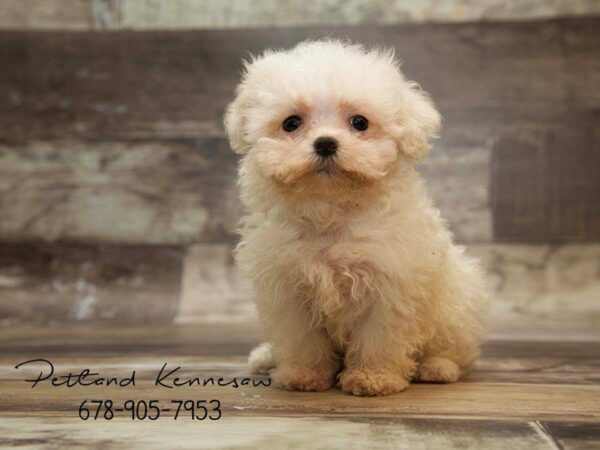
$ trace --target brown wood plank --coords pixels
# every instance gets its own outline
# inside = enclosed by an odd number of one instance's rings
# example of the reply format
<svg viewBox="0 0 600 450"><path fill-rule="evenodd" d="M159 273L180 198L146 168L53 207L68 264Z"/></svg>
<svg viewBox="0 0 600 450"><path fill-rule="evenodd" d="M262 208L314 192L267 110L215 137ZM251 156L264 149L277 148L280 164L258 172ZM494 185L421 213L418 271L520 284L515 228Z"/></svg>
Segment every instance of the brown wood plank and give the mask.
<svg viewBox="0 0 600 450"><path fill-rule="evenodd" d="M204 136L222 131L221 118L225 104L230 101L241 70L240 59L269 47L286 47L304 38L333 35L355 39L369 44L390 45L397 48L409 78L417 80L433 95L446 119L445 138L458 137L464 142L489 138L491 132L527 125L546 126L557 123L579 124L594 123L599 94L595 88L600 72L596 51L600 38L597 18L514 23L404 25L385 27L296 28L285 30L231 30L124 33L3 32L0 41L0 90L8 92L8 101L0 104L0 137L11 140L74 136L98 137L131 136Z"/></svg>
<svg viewBox="0 0 600 450"><path fill-rule="evenodd" d="M196 140L126 141L72 141L32 142L23 146L0 145L0 241L34 241L106 242L136 244L176 244L207 241L231 241L242 210L235 181L237 159L224 138L207 138Z"/></svg>
<svg viewBox="0 0 600 450"><path fill-rule="evenodd" d="M167 323L171 321L178 301L182 266L183 249L176 247L152 247L136 246L25 244L1 244L0 249L0 317L3 324L26 323L53 324L67 322L109 321L113 323Z"/></svg>
<svg viewBox="0 0 600 450"><path fill-rule="evenodd" d="M151 334L143 327L118 328L112 327L70 327L58 329L48 329L33 327L0 327L0 379L14 379L16 374L12 369L16 361L45 355L65 370L87 361L93 362L96 367L123 373L129 366L139 369L141 377L157 368L155 361L163 360L182 365L186 373L196 372L209 373L221 371L229 375L249 375L246 360L249 350L263 339L257 322L229 324L197 324L182 326L154 326ZM600 382L600 340L582 336L569 341L563 338L572 334L569 330L555 331L537 341L510 337L516 333L512 331L502 338L497 335L483 344L481 356L474 371L464 379L464 383L546 384L592 385Z"/></svg>
<svg viewBox="0 0 600 450"><path fill-rule="evenodd" d="M62 372L74 372L83 367L93 366L95 370L115 376L127 376L134 369L139 380L153 380L162 364L167 361L170 368L181 366L178 372L181 376L192 377L199 375L217 377L221 376L260 379L265 377L251 375L247 362L247 352L239 355L229 355L226 346L207 345L200 342L194 356L182 355L177 351L170 353L164 349L157 350L145 349L146 356L134 353L124 355L117 352L113 355L100 348L91 356L76 352L68 357L51 351L42 353ZM597 385L600 381L600 370L597 363L593 365L571 360L562 364L549 357L527 358L516 359L512 358L500 359L488 357L485 352L477 363L475 369L468 375L461 379L461 383L472 384L537 385ZM18 363L40 356L40 351L16 355L11 352L0 358L0 379L16 381L21 380L28 376L36 376L37 372L16 372L13 367ZM222 355L215 354L225 347Z"/></svg>
<svg viewBox="0 0 600 450"><path fill-rule="evenodd" d="M536 241L600 239L600 180L597 169L600 165L600 157L597 127L581 127L570 129L556 129L542 133L525 132L501 138L493 150L491 196L495 239L505 241Z"/></svg>
<svg viewBox="0 0 600 450"><path fill-rule="evenodd" d="M0 409L1 416L63 416L69 410L74 418L80 403L87 398L109 398L117 402L123 402L128 399L156 399L162 401L187 398L219 399L228 413L238 410L250 415L315 415L341 413L346 416L367 415L422 417L444 417L448 418L471 417L504 420L582 421L592 422L600 420L600 386L544 385L523 384L513 385L486 383L455 383L450 385L430 384L413 384L405 391L397 395L377 398L366 398L347 395L336 389L321 393L288 392L271 386L218 387L216 379L205 386L180 387L171 389L156 387L153 381L137 381L135 387L119 388L91 387L70 389L38 385L34 390L26 381L0 381L0 389L3 399ZM228 382L232 382L225 372L222 378ZM157 361L157 372L164 361ZM201 374L194 374L202 380L206 378Z"/></svg>
<svg viewBox="0 0 600 450"><path fill-rule="evenodd" d="M262 333L257 323L241 323L226 327L222 324L195 324L187 326L159 325L152 326L151 334L146 326L134 326L126 327L95 323L82 325L72 324L68 327L48 328L37 325L0 327L0 353L4 355L30 355L40 351L51 356L62 355L83 356L87 354L120 356L133 355L139 352L145 353L151 350L154 355L195 356L217 355L221 356L244 355L262 339Z"/></svg>
<svg viewBox="0 0 600 450"><path fill-rule="evenodd" d="M15 327L0 328L0 445L39 447L47 446L87 448L165 448L177 443L180 448L276 448L287 447L316 448L403 448L420 449L487 448L570 449L595 448L600 420L600 384L562 384L558 378L530 384L525 380L530 372L544 372L547 362L562 360L564 365L552 367L556 375L581 373L586 366L597 373L599 339L597 331L589 333L585 342L564 331L545 332L538 341L517 341L504 334L484 345L482 361L475 372L483 376L478 379L467 378L455 384L414 384L402 394L380 398L362 398L346 395L335 389L322 393L287 392L268 386L217 385L219 376L226 383L248 377L266 383L268 378L250 376L244 361L248 346L261 340L255 323L230 325L132 327L63 327L59 328ZM174 410L163 412L157 421L130 421L124 412L117 412L113 421L78 419L78 408L85 399L113 400L115 409L128 400L159 400L161 407L171 406L170 400L214 399L221 401L222 419L214 422L196 422L183 416L174 421ZM43 366L36 365L16 370L14 365L33 357L47 357L53 361L57 375L89 369L104 376L125 376L136 370L136 386L126 386L53 387L46 381L32 389L25 379L35 377ZM165 362L169 369L181 365L180 381L190 377L213 381L204 386L184 386L171 389L155 385L156 375ZM489 374L522 370L523 379L500 383ZM173 376L162 381L169 384Z"/></svg>

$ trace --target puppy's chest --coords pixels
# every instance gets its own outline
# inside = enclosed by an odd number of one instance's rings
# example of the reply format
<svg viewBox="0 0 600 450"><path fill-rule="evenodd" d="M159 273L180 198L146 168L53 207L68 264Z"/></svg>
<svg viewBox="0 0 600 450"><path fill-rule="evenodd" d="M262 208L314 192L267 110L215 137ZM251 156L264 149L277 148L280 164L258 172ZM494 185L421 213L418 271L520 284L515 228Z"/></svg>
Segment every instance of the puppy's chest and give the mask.
<svg viewBox="0 0 600 450"><path fill-rule="evenodd" d="M365 308L372 297L371 293L376 282L375 277L375 269L351 242L346 241L321 245L314 245L307 264L303 266L302 279L299 284L307 291L308 302L311 312L323 320L330 320L346 315L355 315Z"/></svg>

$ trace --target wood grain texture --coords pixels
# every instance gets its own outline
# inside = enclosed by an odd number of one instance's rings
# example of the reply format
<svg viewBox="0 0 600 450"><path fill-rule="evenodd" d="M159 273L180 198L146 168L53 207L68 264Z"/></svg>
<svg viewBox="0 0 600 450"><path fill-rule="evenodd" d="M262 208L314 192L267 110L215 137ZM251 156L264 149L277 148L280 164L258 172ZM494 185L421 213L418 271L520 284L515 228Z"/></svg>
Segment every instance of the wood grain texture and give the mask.
<svg viewBox="0 0 600 450"><path fill-rule="evenodd" d="M249 0L168 0L4 0L0 4L0 29L90 29L97 28L145 30L152 29L191 29L279 27L318 25L377 25L410 22L457 22L487 20L528 20L567 16L599 14L600 8L594 0L547 1L499 0L396 0L365 2L358 0L320 0L302 3L290 0L282 1L271 0L256 2Z"/></svg>
<svg viewBox="0 0 600 450"><path fill-rule="evenodd" d="M223 145L221 115L239 77L240 59L268 47L288 46L304 38L332 33L332 28L296 28L288 30L258 30L144 33L52 33L4 32L0 41L0 62L6 69L0 76L0 88L9 93L0 106L0 139L3 143L3 164L18 172L6 177L20 182L4 183L2 201L23 206L3 208L0 226L6 239L87 240L110 242L181 243L227 240L241 211L232 183L233 159L218 159ZM352 37L366 43L396 46L409 78L416 79L435 97L446 120L445 130L430 159L422 167L435 201L450 222L458 241L481 242L492 240L492 214L488 190L494 142L523 129L546 136L556 126L577 137L581 130L593 130L597 114L600 65L595 57L600 37L598 19L567 19L550 22L519 24L479 24L336 28L333 35ZM114 180L115 173L93 174L101 195L90 201L89 183L78 183L75 166L69 183L43 184L47 173L40 169L37 180L21 179L39 164L51 172L56 167L39 160L62 152L63 156L78 153L77 162L98 161L103 154L129 153L145 157L137 161L139 172L147 171L171 187L159 193L147 182L140 182L156 201L122 189L118 182L112 190L101 183ZM551 190L545 208L554 212L552 230L533 237L597 239L597 220L591 211L596 185L582 186L571 177L565 183L550 175ZM215 193L209 183L197 182L209 195L200 194L183 169L172 161L159 171L154 164L166 153L186 153L185 145L199 146L207 157L214 151L217 156L215 171ZM503 199L522 185L511 183L513 172L509 163L495 165L494 182L497 229L512 229L512 239L530 240L533 233L519 225L520 218L506 217ZM582 151L573 151L571 167L580 167L597 141L565 140L565 150L577 145ZM94 217L100 211L119 226L108 227ZM72 228L60 221L59 210L68 210ZM188 158L193 177L204 169ZM118 218L126 208L132 212L128 224ZM30 223L31 213L49 210L40 216ZM225 206L213 200L224 196ZM156 159L150 152L158 148ZM508 213L520 214L509 207Z"/></svg>
<svg viewBox="0 0 600 450"><path fill-rule="evenodd" d="M473 142L492 137L500 130L528 125L542 127L560 123L577 125L595 123L599 94L597 89L600 63L596 57L600 35L597 18L524 23L499 23L444 25L404 25L389 27L294 28L287 30L242 30L151 33L67 33L3 32L0 41L0 62L5 69L0 77L0 88L10 94L0 107L0 136L5 139L33 139L38 137L101 136L204 136L208 133L222 133L221 117L225 104L230 101L241 70L240 59L269 47L286 47L308 37L331 36L347 37L369 44L395 46L408 78L417 80L433 95L446 119L445 136Z"/></svg>
<svg viewBox="0 0 600 450"><path fill-rule="evenodd" d="M120 142L108 141L71 141L35 142L16 147L0 144L0 240L107 242L134 244L173 244L208 241L230 241L241 211L235 180L237 159L225 140L208 138L199 140L139 141Z"/></svg>
<svg viewBox="0 0 600 450"><path fill-rule="evenodd" d="M425 180L428 193L432 198L436 207L441 211L442 217L447 220L456 241L463 243L485 243L493 240L492 223L492 212L489 199L490 172L492 151L490 142L480 143L452 143L443 141L436 142L432 151L426 160L419 165L418 169Z"/></svg>
<svg viewBox="0 0 600 450"><path fill-rule="evenodd" d="M267 0L257 3L250 0L204 0L201 4L193 0L171 0L167 2L157 2L153 0L121 0L121 27L135 29L228 28L281 27L316 25L354 25L369 24L378 25L408 22L455 22L485 20L521 20L552 17L562 15L575 15L600 13L598 5L589 0L573 0L566 2L480 0L475 2L462 0L396 0L364 2L359 0L336 0L305 2Z"/></svg>
<svg viewBox="0 0 600 450"><path fill-rule="evenodd" d="M136 327L64 327L55 329L32 327L3 327L0 332L0 445L7 446L109 448L126 445L135 448L162 448L172 445L174 433L180 448L280 448L284 447L315 448L497 448L570 449L595 448L600 420L599 351L600 337L595 330L583 341L567 330L546 334L535 342L514 340L515 333L500 335L484 345L482 358L471 375L452 385L414 384L404 393L382 398L361 398L345 395L334 389L324 393L288 392L264 386L238 388L212 385L169 389L155 386L154 381L158 371L165 361L171 367L182 366L180 377L210 377L267 379L250 375L245 360L248 349L261 340L256 324L157 327L152 329ZM128 399L156 399L167 403L172 399L197 398L219 398L222 404L223 420L210 423L195 423L185 419L172 420L173 412L166 413L156 422L134 422L122 418L111 421L81 422L76 415L79 404L86 398L111 399L118 403ZM14 365L33 357L46 357L54 362L57 375L87 367L106 376L123 376L136 369L136 387L53 388L44 383L32 390L24 379L37 375L40 365L15 370ZM596 382L575 377L587 373L596 375ZM514 377L501 379L496 376L511 371ZM553 374L554 378L536 379L545 374Z"/></svg>
<svg viewBox="0 0 600 450"><path fill-rule="evenodd" d="M0 144L0 241L52 241L101 242L136 244L182 244L204 242L230 242L236 238L235 231L243 212L236 183L237 159L224 138L111 141L84 141L80 140L36 141L21 145ZM460 241L485 241L491 238L491 212L487 203L490 149L473 147L437 148L421 168L431 194Z"/></svg>
<svg viewBox="0 0 600 450"><path fill-rule="evenodd" d="M579 243L550 245L494 243L495 244L472 244L467 247L468 252L481 260L492 295L491 308L492 317L524 326L529 323L563 323L597 325L600 321L600 245L596 243L583 244Z"/></svg>
<svg viewBox="0 0 600 450"><path fill-rule="evenodd" d="M600 449L600 423L567 423L543 422L541 424L558 444L560 449L571 450L595 450Z"/></svg>
<svg viewBox="0 0 600 450"><path fill-rule="evenodd" d="M133 422L126 420L114 420L109 423L79 424L75 418L63 417L5 418L0 423L0 445L11 447L41 448L49 444L64 448L118 449L125 447L135 449L160 449L176 447L180 449L274 449L291 448L325 450L336 449L403 449L430 450L477 449L496 450L521 447L533 450L556 450L546 438L537 433L533 423L510 421L481 421L434 419L405 419L362 416L345 418L319 415L310 417L279 416L275 417L241 416L234 411L227 411L228 417L219 422L200 424L190 421L162 419L154 423Z"/></svg>
<svg viewBox="0 0 600 450"><path fill-rule="evenodd" d="M95 28L94 0L1 0L0 5L0 29L52 29L75 30L87 30Z"/></svg>
<svg viewBox="0 0 600 450"><path fill-rule="evenodd" d="M0 41L0 62L6 69L0 76L0 87L9 94L0 106L0 139L3 143L3 163L18 182L4 182L2 201L23 206L6 208L0 224L5 239L89 239L102 242L184 243L226 240L241 212L234 188L225 183L233 183L234 158L219 159L223 148L221 116L239 78L240 59L267 47L292 45L300 39L332 33L332 28L296 28L285 31L265 30L142 33L45 33L43 40L35 33L4 32ZM458 241L479 242L492 240L492 213L487 189L491 182L490 170L495 140L524 129L545 135L556 126L577 137L582 129L594 129L600 95L596 88L600 71L596 57L600 41L596 19L568 20L522 24L479 24L336 28L332 34L374 44L395 45L409 79L417 79L433 95L446 119L443 137L421 169L427 179L433 198L450 222ZM119 153L143 156L136 161L138 171L148 173L171 186L160 193L142 181L143 188L158 201L122 189L122 182L109 189L101 183L113 181L115 173L94 174L90 181L99 182L100 196L90 201L89 183L78 183L75 166L69 183L46 184L34 179L23 180L39 163L38 179L54 180L52 171L66 171L41 160L61 154L77 154L80 165ZM566 239L576 234L583 239L596 239L598 233L593 222L595 185L578 186L573 177L562 183L550 176L552 193L545 206L556 212L552 237ZM224 176L213 185L198 183L209 192L200 194L178 162L169 161L162 169L155 165L166 153L190 153L197 150L208 157L215 151L215 173ZM510 163L494 164L496 229L506 229L520 219L507 217L501 207L510 187L514 192ZM109 217L117 217L116 227L108 227L93 218L97 208ZM530 239L532 233L519 226L513 229L514 239ZM589 156L585 151L572 151L573 168ZM197 159L185 159L194 175L203 173ZM568 208L580 194L583 198L572 220ZM68 210L74 228L61 221L59 210ZM31 212L49 210L31 224ZM210 199L225 198L223 209L216 201L206 205ZM582 148L594 151L595 139ZM127 209L127 224L118 215ZM577 144L566 140L565 149Z"/></svg>
<svg viewBox="0 0 600 450"><path fill-rule="evenodd" d="M30 323L57 324L67 322L109 321L113 323L169 323L173 318L179 297L183 250L176 247L125 247L102 245L53 245L1 244L0 249L0 319L3 324Z"/></svg>
<svg viewBox="0 0 600 450"><path fill-rule="evenodd" d="M501 138L493 149L491 188L491 200L493 213L494 237L503 241L518 240L539 241L600 239L600 180L597 169L600 165L599 138L600 128L596 126L571 129L555 129L541 133L526 132Z"/></svg>

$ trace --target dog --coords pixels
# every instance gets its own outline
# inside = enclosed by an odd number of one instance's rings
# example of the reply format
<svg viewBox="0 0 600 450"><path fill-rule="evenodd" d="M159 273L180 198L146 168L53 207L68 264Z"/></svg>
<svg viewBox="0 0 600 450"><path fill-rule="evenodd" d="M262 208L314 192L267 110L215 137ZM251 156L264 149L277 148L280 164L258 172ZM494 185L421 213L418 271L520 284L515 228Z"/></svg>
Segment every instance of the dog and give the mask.
<svg viewBox="0 0 600 450"><path fill-rule="evenodd" d="M234 100L225 111L224 124L232 149L241 155L238 177L242 202L250 213L241 223L241 240L234 251L237 264L254 282L256 309L269 341L250 352L249 363L254 373L270 373L275 385L288 390L325 391L337 383L345 393L368 396L390 395L405 390L411 381L452 383L469 370L478 356L483 330L481 317L486 294L478 264L453 243L450 231L430 199L415 166L427 156L442 119L427 94L402 74L393 50L367 48L343 40L304 41L288 51L267 51L247 62Z"/></svg>

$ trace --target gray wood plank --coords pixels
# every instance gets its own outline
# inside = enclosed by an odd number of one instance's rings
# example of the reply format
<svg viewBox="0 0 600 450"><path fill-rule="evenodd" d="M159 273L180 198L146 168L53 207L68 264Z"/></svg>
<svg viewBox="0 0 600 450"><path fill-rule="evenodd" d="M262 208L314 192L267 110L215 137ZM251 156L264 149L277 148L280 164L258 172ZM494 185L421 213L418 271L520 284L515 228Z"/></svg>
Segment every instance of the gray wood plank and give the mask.
<svg viewBox="0 0 600 450"><path fill-rule="evenodd" d="M543 427L558 444L561 450L595 450L600 449L600 423L580 423L558 422L542 422Z"/></svg>
<svg viewBox="0 0 600 450"><path fill-rule="evenodd" d="M95 17L94 4L99 2L95 0L20 0L3 0L0 4L0 29L52 29L75 30L88 30L95 28Z"/></svg>
<svg viewBox="0 0 600 450"><path fill-rule="evenodd" d="M208 241L231 241L242 210L235 181L237 157L230 151L226 140L208 138L199 140L139 141L118 142L110 141L71 141L33 142L22 146L0 145L0 241L38 241L105 242L135 244L177 244Z"/></svg>
<svg viewBox="0 0 600 450"><path fill-rule="evenodd" d="M150 0L3 0L0 5L0 29L92 29L99 26L103 28L145 30L280 27L319 25L379 25L409 22L457 22L487 20L531 20L565 16L578 16L600 14L599 4L592 0L572 0L568 2L483 0L467 3L462 0L421 0L417 1L393 0L366 3L359 0L333 0L298 3L292 0L264 0L258 3L251 0L170 0L166 2ZM82 17L73 13L84 8L87 14ZM92 24L89 20L92 7L95 20Z"/></svg>
<svg viewBox="0 0 600 450"><path fill-rule="evenodd" d="M105 242L135 244L183 244L203 242L230 242L236 238L235 230L243 212L236 184L237 158L223 137L182 140L84 141L76 140L38 141L22 144L0 144L0 241L38 240L49 241ZM491 212L487 204L490 149L473 147L438 148L421 167L431 194L460 241L485 241L491 238Z"/></svg>
<svg viewBox="0 0 600 450"><path fill-rule="evenodd" d="M495 240L508 241L600 240L600 178L598 174L600 159L598 136L599 127L579 127L570 129L557 128L541 133L524 132L510 136L503 136L493 149L491 177L491 198Z"/></svg>
<svg viewBox="0 0 600 450"><path fill-rule="evenodd" d="M169 323L174 315L179 297L183 250L177 247L110 246L104 245L1 244L0 249L0 322L4 325L19 323L37 323L54 325L69 322L102 322L135 324L158 323Z"/></svg>
<svg viewBox="0 0 600 450"><path fill-rule="evenodd" d="M12 447L43 448L50 445L65 448L116 449L125 447L135 449L165 449L175 445L182 449L280 449L284 448L303 449L392 449L429 450L476 449L497 450L511 448L525 448L533 450L555 450L545 438L537 433L528 422L475 420L383 418L366 416L361 417L309 416L243 416L234 410L226 410L223 419L216 422L198 424L190 420L163 418L149 424L126 420L114 420L107 424L99 423L82 425L73 417L25 417L4 419L0 427L0 446Z"/></svg>

